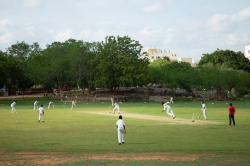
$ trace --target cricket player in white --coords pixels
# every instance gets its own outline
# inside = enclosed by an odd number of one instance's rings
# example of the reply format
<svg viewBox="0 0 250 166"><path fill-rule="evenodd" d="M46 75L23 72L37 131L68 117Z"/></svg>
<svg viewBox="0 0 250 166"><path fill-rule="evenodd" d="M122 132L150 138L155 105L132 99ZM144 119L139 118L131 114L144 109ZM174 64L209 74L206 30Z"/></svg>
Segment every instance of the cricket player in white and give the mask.
<svg viewBox="0 0 250 166"><path fill-rule="evenodd" d="M173 101L173 97L170 97L170 104L171 104L175 103Z"/></svg>
<svg viewBox="0 0 250 166"><path fill-rule="evenodd" d="M72 111L73 107L76 107L76 101L72 101L72 105L71 109Z"/></svg>
<svg viewBox="0 0 250 166"><path fill-rule="evenodd" d="M115 114L115 109L117 109L119 114L120 114L119 106L115 101L114 106L115 106L113 110L113 114Z"/></svg>
<svg viewBox="0 0 250 166"><path fill-rule="evenodd" d="M120 114L119 119L116 123L118 134L118 145L124 144L125 143L125 139L124 136L126 133L125 123L122 119L122 117Z"/></svg>
<svg viewBox="0 0 250 166"><path fill-rule="evenodd" d="M54 105L52 101L50 101L48 107L49 110L50 108L51 106L54 110Z"/></svg>
<svg viewBox="0 0 250 166"><path fill-rule="evenodd" d="M41 105L41 106L38 110L39 118L38 122L40 122L41 118L43 123L44 121L44 112L43 105Z"/></svg>
<svg viewBox="0 0 250 166"><path fill-rule="evenodd" d="M175 119L176 116L174 114L171 108L168 104L170 103L168 102L164 103L163 101L162 104L164 108L162 112L166 110L164 109L167 109L166 112L171 118Z"/></svg>
<svg viewBox="0 0 250 166"><path fill-rule="evenodd" d="M203 100L201 103L202 104L202 108L199 114L198 118L199 120L202 113L203 113L203 117L206 121L207 120L206 113L206 106Z"/></svg>
<svg viewBox="0 0 250 166"><path fill-rule="evenodd" d="M112 105L113 107L114 105L114 99L112 98L110 98Z"/></svg>
<svg viewBox="0 0 250 166"><path fill-rule="evenodd" d="M38 106L39 102L36 100L34 103L34 112L37 108L38 111Z"/></svg>
<svg viewBox="0 0 250 166"><path fill-rule="evenodd" d="M12 113L17 113L15 109L15 108L17 101L14 101L11 105Z"/></svg>

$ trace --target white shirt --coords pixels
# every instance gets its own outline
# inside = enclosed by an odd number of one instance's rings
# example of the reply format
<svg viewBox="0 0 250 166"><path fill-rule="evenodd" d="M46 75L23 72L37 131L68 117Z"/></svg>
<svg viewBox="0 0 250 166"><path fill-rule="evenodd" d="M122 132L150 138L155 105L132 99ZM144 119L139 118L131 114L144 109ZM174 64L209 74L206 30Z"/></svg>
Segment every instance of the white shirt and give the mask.
<svg viewBox="0 0 250 166"><path fill-rule="evenodd" d="M163 105L164 109L167 108L167 109L172 108L166 103Z"/></svg>
<svg viewBox="0 0 250 166"><path fill-rule="evenodd" d="M204 103L202 105L202 109L206 109L206 107Z"/></svg>
<svg viewBox="0 0 250 166"><path fill-rule="evenodd" d="M72 101L72 105L75 105L76 102L74 101Z"/></svg>
<svg viewBox="0 0 250 166"><path fill-rule="evenodd" d="M114 105L115 107L119 107L119 106L115 101Z"/></svg>
<svg viewBox="0 0 250 166"><path fill-rule="evenodd" d="M38 109L39 113L39 114L43 114L44 110L43 107L41 107Z"/></svg>
<svg viewBox="0 0 250 166"><path fill-rule="evenodd" d="M13 102L11 105L11 107L15 107L16 103L17 102Z"/></svg>
<svg viewBox="0 0 250 166"><path fill-rule="evenodd" d="M116 122L116 126L117 125L119 129L123 129L125 125L125 122L121 119L120 119Z"/></svg>
<svg viewBox="0 0 250 166"><path fill-rule="evenodd" d="M49 102L49 105L53 105L53 102Z"/></svg>
<svg viewBox="0 0 250 166"><path fill-rule="evenodd" d="M38 103L38 101L35 101L34 104L36 107Z"/></svg>

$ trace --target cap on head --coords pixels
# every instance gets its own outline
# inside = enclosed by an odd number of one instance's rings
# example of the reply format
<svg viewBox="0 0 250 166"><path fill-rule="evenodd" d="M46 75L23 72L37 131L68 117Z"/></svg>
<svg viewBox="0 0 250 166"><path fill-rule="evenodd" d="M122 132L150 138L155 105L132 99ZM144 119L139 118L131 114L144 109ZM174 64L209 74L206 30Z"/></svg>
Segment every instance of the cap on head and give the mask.
<svg viewBox="0 0 250 166"><path fill-rule="evenodd" d="M122 115L121 116L120 114L119 119L122 119Z"/></svg>
<svg viewBox="0 0 250 166"><path fill-rule="evenodd" d="M232 103L230 103L230 106L232 106Z"/></svg>
<svg viewBox="0 0 250 166"><path fill-rule="evenodd" d="M43 105L40 106L43 107Z"/></svg>

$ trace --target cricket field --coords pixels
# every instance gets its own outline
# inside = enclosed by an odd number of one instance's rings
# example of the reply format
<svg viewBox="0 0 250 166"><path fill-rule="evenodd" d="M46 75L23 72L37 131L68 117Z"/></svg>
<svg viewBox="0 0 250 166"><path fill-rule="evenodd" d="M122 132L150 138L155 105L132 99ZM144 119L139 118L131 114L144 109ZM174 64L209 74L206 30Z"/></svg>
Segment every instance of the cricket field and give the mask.
<svg viewBox="0 0 250 166"><path fill-rule="evenodd" d="M235 119L236 123L235 127L228 127L228 109L230 101L205 101L208 120L197 119L201 106L200 102L177 101L170 105L176 116L176 119L170 118L163 109L160 102L125 102L119 103L121 114L126 124L127 132L125 136L125 144L118 145L116 125L119 114L111 114L112 109L111 102L77 102L77 107L71 110L71 102L65 102L58 100L54 100L55 109L48 108L49 99L39 98L39 105L43 104L45 111L44 122L38 122L38 111L33 111L33 104L36 98L21 98L17 100L16 109L17 113L11 113L10 104L15 100L11 99L0 99L0 165L8 166L15 165L129 165L191 165L189 166L200 165L228 166L250 165L250 101L245 100L241 101L231 101L236 109ZM192 122L193 113L195 113L195 121Z"/></svg>

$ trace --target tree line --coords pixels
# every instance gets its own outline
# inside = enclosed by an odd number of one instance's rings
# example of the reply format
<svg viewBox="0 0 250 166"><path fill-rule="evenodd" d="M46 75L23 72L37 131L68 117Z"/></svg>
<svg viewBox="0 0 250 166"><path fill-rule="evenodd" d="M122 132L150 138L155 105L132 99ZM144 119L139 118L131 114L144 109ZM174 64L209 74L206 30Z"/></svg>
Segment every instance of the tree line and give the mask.
<svg viewBox="0 0 250 166"><path fill-rule="evenodd" d="M121 87L128 87L143 86L151 83L162 84L171 89L184 89L189 92L202 89L222 91L230 91L231 88L236 88L237 92L241 95L249 93L250 85L249 69L250 65L249 60L245 57L243 53L226 50L217 50L210 54L204 54L197 67L191 67L190 63L182 62L170 62L168 58L157 60L151 63L146 59L140 59L142 46L139 42L134 40L127 36L119 37L107 36L104 41L98 42L85 42L81 40L70 39L64 42L55 42L47 45L45 49L41 48L37 42L30 45L24 42L18 42L7 48L5 52L0 51L0 88L5 86L13 90L19 90L23 91L35 85L41 85L45 90L60 89L66 86L69 89L77 88L93 90L96 88L106 88L111 91L115 91Z"/></svg>

